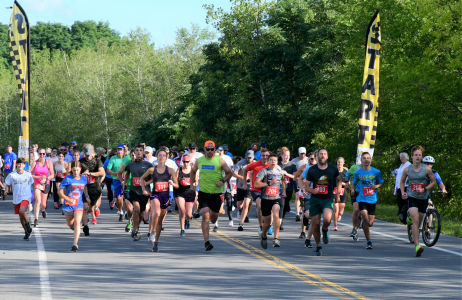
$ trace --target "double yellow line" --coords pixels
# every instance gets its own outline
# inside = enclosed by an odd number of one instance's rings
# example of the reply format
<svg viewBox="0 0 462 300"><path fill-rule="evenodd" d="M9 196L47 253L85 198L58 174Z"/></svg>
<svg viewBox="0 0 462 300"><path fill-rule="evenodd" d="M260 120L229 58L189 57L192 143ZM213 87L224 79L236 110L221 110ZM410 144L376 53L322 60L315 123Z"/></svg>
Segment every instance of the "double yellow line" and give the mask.
<svg viewBox="0 0 462 300"><path fill-rule="evenodd" d="M358 299L367 300L370 299L345 288L316 275L299 268L274 256L267 253L244 242L220 231L216 232L211 231L212 234L221 240L243 251L248 254L265 262L285 272L310 284L337 296L343 299ZM192 219L193 226L200 229L201 227L201 223Z"/></svg>

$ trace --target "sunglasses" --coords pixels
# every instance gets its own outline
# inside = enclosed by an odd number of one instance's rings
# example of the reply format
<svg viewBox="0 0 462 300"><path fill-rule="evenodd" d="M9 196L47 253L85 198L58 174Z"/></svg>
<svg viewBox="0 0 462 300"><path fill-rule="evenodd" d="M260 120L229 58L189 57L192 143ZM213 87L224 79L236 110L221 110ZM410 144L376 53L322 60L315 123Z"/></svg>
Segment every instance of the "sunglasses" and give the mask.
<svg viewBox="0 0 462 300"><path fill-rule="evenodd" d="M214 148L205 148L206 151L213 151L216 149Z"/></svg>
<svg viewBox="0 0 462 300"><path fill-rule="evenodd" d="M315 158L308 158L311 160L315 160Z"/></svg>
<svg viewBox="0 0 462 300"><path fill-rule="evenodd" d="M183 163L190 163L190 161L183 161Z"/></svg>
<svg viewBox="0 0 462 300"><path fill-rule="evenodd" d="M46 155L46 153L39 153L39 155Z"/></svg>

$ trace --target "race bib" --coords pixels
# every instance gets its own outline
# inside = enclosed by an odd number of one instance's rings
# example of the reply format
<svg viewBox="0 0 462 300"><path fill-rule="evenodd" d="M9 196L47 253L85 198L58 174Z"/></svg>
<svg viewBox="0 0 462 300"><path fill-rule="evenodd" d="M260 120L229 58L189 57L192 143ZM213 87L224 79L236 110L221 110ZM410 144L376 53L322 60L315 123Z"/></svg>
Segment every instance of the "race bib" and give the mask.
<svg viewBox="0 0 462 300"><path fill-rule="evenodd" d="M132 177L132 185L136 187L140 187L141 186L140 181L141 183L141 177Z"/></svg>
<svg viewBox="0 0 462 300"><path fill-rule="evenodd" d="M285 183L288 184L292 181L292 178L291 178L287 176L285 176Z"/></svg>
<svg viewBox="0 0 462 300"><path fill-rule="evenodd" d="M279 197L279 187L273 187L269 186L267 187L266 187L265 191L265 195L269 196L270 197Z"/></svg>
<svg viewBox="0 0 462 300"><path fill-rule="evenodd" d="M327 195L328 193L328 186L326 185L320 185L316 184L315 188L319 189L319 190L318 194L323 195Z"/></svg>
<svg viewBox="0 0 462 300"><path fill-rule="evenodd" d="M87 178L87 184L91 184L95 183L95 177L93 176L88 175Z"/></svg>
<svg viewBox="0 0 462 300"><path fill-rule="evenodd" d="M346 189L342 188L340 194L342 197L344 194L345 190ZM333 193L336 194L337 194L337 187L335 187Z"/></svg>
<svg viewBox="0 0 462 300"><path fill-rule="evenodd" d="M411 183L411 191L417 193L419 189L424 189L424 183Z"/></svg>
<svg viewBox="0 0 462 300"><path fill-rule="evenodd" d="M10 165L9 164L5 164L5 169L9 169L10 167Z"/></svg>
<svg viewBox="0 0 462 300"><path fill-rule="evenodd" d="M68 195L68 197L73 199L74 201L74 203L72 204L66 200L65 199L65 203L66 205L74 207L78 205L80 196L80 193L76 191L74 191L69 194L71 195Z"/></svg>
<svg viewBox="0 0 462 300"><path fill-rule="evenodd" d="M155 192L166 192L168 191L169 183L167 182L156 182L155 185Z"/></svg>
<svg viewBox="0 0 462 300"><path fill-rule="evenodd" d="M237 190L237 188L236 184L233 183L232 185L232 189L235 190Z"/></svg>
<svg viewBox="0 0 462 300"><path fill-rule="evenodd" d="M57 172L57 175L55 175L59 178L65 178L65 176L63 172Z"/></svg>
<svg viewBox="0 0 462 300"><path fill-rule="evenodd" d="M188 177L184 177L180 182L181 185L185 186L189 186L190 184L190 178Z"/></svg>
<svg viewBox="0 0 462 300"><path fill-rule="evenodd" d="M375 194L375 189L373 189L369 186L370 187L363 187L363 190L364 196L370 196Z"/></svg>
<svg viewBox="0 0 462 300"><path fill-rule="evenodd" d="M39 184L36 183L35 186L35 188L41 191L44 191L45 189L45 185Z"/></svg>

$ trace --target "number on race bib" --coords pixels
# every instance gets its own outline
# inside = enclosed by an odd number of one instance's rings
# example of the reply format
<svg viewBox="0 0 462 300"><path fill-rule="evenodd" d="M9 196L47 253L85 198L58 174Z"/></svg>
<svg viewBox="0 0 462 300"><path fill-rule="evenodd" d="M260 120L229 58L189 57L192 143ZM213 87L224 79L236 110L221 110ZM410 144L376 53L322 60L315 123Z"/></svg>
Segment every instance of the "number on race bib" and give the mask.
<svg viewBox="0 0 462 300"><path fill-rule="evenodd" d="M68 197L73 199L74 200L73 204L72 204L66 200L65 199L65 203L66 205L74 207L78 205L80 196L80 193L75 191L74 191L69 194L71 195L68 195Z"/></svg>
<svg viewBox="0 0 462 300"><path fill-rule="evenodd" d="M370 196L375 194L375 189L373 189L369 186L370 187L363 187L363 190L364 196Z"/></svg>
<svg viewBox="0 0 462 300"><path fill-rule="evenodd" d="M342 187L340 195L343 196L345 191L344 187L343 189ZM336 194L337 194L337 187L335 187L333 193Z"/></svg>
<svg viewBox="0 0 462 300"><path fill-rule="evenodd" d="M274 187L268 186L267 188L266 186L265 195L266 195L270 197L279 197L279 187Z"/></svg>
<svg viewBox="0 0 462 300"><path fill-rule="evenodd" d="M10 165L9 164L5 164L5 169L9 169L10 167Z"/></svg>
<svg viewBox="0 0 462 300"><path fill-rule="evenodd" d="M65 178L65 176L63 172L57 172L57 177L60 178Z"/></svg>
<svg viewBox="0 0 462 300"><path fill-rule="evenodd" d="M412 192L416 192L417 193L419 189L424 189L424 183L411 183L411 190Z"/></svg>
<svg viewBox="0 0 462 300"><path fill-rule="evenodd" d="M291 178L287 176L285 176L285 183L288 184L292 181L292 178Z"/></svg>
<svg viewBox="0 0 462 300"><path fill-rule="evenodd" d="M89 176L91 175L87 176L87 184L91 184L95 183L95 177L93 176Z"/></svg>
<svg viewBox="0 0 462 300"><path fill-rule="evenodd" d="M141 186L140 181L141 183L141 178L139 177L133 177L132 180L133 187L134 186L138 187Z"/></svg>
<svg viewBox="0 0 462 300"><path fill-rule="evenodd" d="M326 185L320 185L316 184L315 188L319 189L319 190L318 194L325 195L329 194L328 193L328 186Z"/></svg>
<svg viewBox="0 0 462 300"><path fill-rule="evenodd" d="M168 191L169 183L167 182L156 182L155 185L155 192L164 192Z"/></svg>
<svg viewBox="0 0 462 300"><path fill-rule="evenodd" d="M236 184L233 183L232 185L232 189L235 190L237 190L237 188Z"/></svg>
<svg viewBox="0 0 462 300"><path fill-rule="evenodd" d="M39 184L36 183L35 186L35 188L41 191L44 191L45 189L45 185Z"/></svg>

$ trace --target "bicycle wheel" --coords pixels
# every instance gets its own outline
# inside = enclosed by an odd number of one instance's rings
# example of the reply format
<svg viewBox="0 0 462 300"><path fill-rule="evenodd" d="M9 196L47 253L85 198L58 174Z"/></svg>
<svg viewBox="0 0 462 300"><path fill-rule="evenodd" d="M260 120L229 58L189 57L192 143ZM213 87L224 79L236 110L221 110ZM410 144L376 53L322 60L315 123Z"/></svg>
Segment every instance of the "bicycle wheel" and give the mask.
<svg viewBox="0 0 462 300"><path fill-rule="evenodd" d="M412 225L407 225L408 238L410 243L413 244L414 242L412 232Z"/></svg>
<svg viewBox="0 0 462 300"><path fill-rule="evenodd" d="M424 242L427 247L431 247L435 245L440 235L441 229L441 218L437 210L433 209L430 209L426 214L424 218L424 220L422 228L422 237Z"/></svg>

